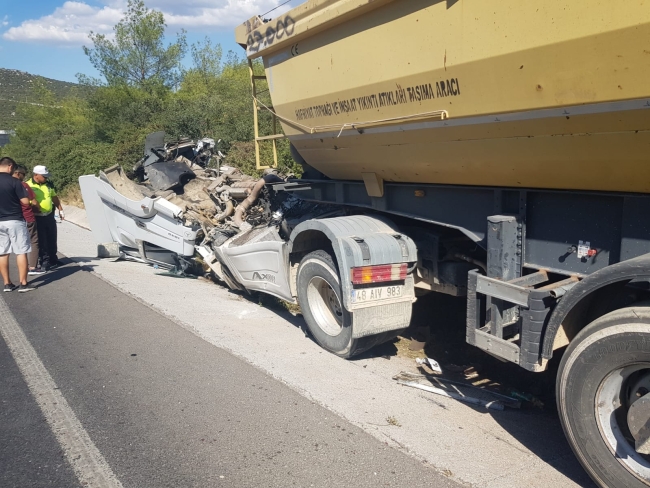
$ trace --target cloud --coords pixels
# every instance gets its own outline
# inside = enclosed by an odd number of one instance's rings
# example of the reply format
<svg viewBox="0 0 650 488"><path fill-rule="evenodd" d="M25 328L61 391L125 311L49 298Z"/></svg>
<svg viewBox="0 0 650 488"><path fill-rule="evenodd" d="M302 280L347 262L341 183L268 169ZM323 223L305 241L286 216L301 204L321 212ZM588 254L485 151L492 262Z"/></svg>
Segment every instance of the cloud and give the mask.
<svg viewBox="0 0 650 488"><path fill-rule="evenodd" d="M85 3L74 1L66 1L62 6L57 8L52 14L36 19L27 20L18 26L10 28L3 34L3 38L10 41L16 41L65 45L80 45L88 42L88 35L91 30L98 33L111 33L113 27L123 16L122 9L107 5L101 8L92 7Z"/></svg>
<svg viewBox="0 0 650 488"><path fill-rule="evenodd" d="M4 27L8 25L9 25L8 15L5 15L0 23L1 26Z"/></svg>
<svg viewBox="0 0 650 488"><path fill-rule="evenodd" d="M74 46L88 44L88 35L90 31L108 35L112 34L114 25L123 17L126 6L126 0L103 0L103 7L94 7L82 1L67 1L50 14L36 19L26 20L18 26L9 28L2 36L5 40L20 42L43 43ZM283 0L187 0L183 2L176 0L148 0L146 3L149 8L162 11L168 27L183 28L189 31L202 30L207 27L215 29L230 29L252 16L262 14L281 4ZM290 5L284 5L270 15L275 16L289 9ZM9 24L6 16L2 22L3 27Z"/></svg>
<svg viewBox="0 0 650 488"><path fill-rule="evenodd" d="M159 0L153 3L159 4L159 8L165 15L165 19L168 25L182 27L188 30L194 27L232 28L255 15L261 15L279 5L282 0L224 0L220 1L208 0L194 0L182 3L171 0ZM289 9L288 5L274 11L271 15L275 16Z"/></svg>

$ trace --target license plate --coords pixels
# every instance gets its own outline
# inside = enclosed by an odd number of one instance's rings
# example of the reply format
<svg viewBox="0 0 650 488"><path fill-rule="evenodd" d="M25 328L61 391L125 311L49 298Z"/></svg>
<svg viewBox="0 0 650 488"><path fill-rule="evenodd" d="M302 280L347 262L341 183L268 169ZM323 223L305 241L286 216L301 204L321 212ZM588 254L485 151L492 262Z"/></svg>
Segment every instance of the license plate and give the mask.
<svg viewBox="0 0 650 488"><path fill-rule="evenodd" d="M390 286L378 287L359 289L353 289L351 293L351 303L362 303L397 298L402 297L404 293L404 285L394 285Z"/></svg>

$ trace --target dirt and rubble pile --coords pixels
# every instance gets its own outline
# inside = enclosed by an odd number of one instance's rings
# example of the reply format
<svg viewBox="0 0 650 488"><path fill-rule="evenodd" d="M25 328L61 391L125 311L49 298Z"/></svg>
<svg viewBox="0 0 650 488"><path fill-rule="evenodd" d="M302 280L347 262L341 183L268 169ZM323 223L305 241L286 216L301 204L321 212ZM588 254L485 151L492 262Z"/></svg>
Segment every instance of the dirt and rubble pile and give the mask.
<svg viewBox="0 0 650 488"><path fill-rule="evenodd" d="M162 144L164 134L156 133L147 138L144 157L136 163L128 175L118 166L110 167L101 174L118 192L132 200L140 200L145 197L165 199L182 209L185 225L198 226L203 230L203 244L218 245L238 233L262 225L280 222L282 215L294 205L298 205L299 199L291 195L278 195L266 185L273 183L281 183L287 180L286 176L278 174L275 170L267 170L261 179L244 174L237 168L221 164L224 157L212 139L202 139L198 141L184 140Z"/></svg>
<svg viewBox="0 0 650 488"><path fill-rule="evenodd" d="M294 175L282 175L273 169L266 170L261 178L244 174L237 168L222 163L224 156L216 147L215 141L211 139L202 139L198 141L184 140L163 144L164 133L154 133L147 137L144 157L136 163L128 175L118 166L110 167L99 175L107 181L120 193L130 199L138 201L144 198L164 198L181 209L185 225L201 229L196 243L215 249L234 236L262 227L276 226L281 238L286 239L295 225L305 219L341 211L325 205L306 202L289 192L276 190L274 185L286 183Z"/></svg>

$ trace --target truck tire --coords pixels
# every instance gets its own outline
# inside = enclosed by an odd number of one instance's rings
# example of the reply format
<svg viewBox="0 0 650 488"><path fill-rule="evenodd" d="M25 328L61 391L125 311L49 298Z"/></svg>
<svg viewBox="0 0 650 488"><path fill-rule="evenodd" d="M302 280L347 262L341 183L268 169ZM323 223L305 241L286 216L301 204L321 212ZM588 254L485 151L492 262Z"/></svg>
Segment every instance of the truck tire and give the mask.
<svg viewBox="0 0 650 488"><path fill-rule="evenodd" d="M628 426L627 413L631 404L650 391L650 308L636 305L608 313L588 325L571 341L561 361L556 382L557 405L562 425L567 438L580 463L599 486L614 488L646 488L650 486L650 456L636 452L634 439Z"/></svg>
<svg viewBox="0 0 650 488"><path fill-rule="evenodd" d="M297 275L297 287L298 301L308 328L316 342L326 350L340 357L349 358L362 352L395 336L396 332L352 339L353 321L353 315L344 308L343 303L339 273L336 265L331 255L324 251L319 250L310 253L301 260Z"/></svg>

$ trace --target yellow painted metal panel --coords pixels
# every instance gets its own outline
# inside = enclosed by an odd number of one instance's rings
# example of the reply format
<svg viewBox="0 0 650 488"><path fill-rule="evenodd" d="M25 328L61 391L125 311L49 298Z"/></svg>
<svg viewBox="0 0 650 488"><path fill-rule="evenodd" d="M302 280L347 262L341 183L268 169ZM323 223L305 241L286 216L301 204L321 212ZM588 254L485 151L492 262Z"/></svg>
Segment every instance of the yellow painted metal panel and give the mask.
<svg viewBox="0 0 650 488"><path fill-rule="evenodd" d="M650 109L650 70L650 2L637 0L623 3L587 0L531 2L516 0L418 0L371 2L333 0L307 2L280 18L296 18L293 38L249 48L249 56L262 55L268 77L273 77L271 96L285 132L308 163L332 178L362 180L362 173L373 172L388 181L650 192ZM440 109L446 111L450 123L438 122ZM514 114L521 119L503 122Z"/></svg>

